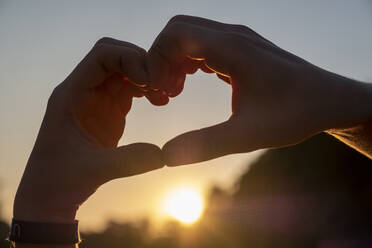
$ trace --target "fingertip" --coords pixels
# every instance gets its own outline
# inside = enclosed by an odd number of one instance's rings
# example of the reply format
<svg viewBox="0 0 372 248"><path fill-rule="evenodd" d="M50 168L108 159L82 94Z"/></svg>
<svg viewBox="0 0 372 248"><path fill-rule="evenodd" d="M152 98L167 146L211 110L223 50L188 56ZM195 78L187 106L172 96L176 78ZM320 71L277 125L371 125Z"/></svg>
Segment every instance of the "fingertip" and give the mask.
<svg viewBox="0 0 372 248"><path fill-rule="evenodd" d="M145 143L134 143L131 144L112 149L106 150L100 154L97 158L96 164L98 167L98 173L102 178L104 182L119 178L137 175L149 172L164 167L164 163L162 150L157 146L153 144ZM95 169L95 173L97 173L97 169Z"/></svg>
<svg viewBox="0 0 372 248"><path fill-rule="evenodd" d="M179 165L177 162L177 156L176 158L177 150L172 145L172 141L169 141L162 147L164 164L171 167Z"/></svg>
<svg viewBox="0 0 372 248"><path fill-rule="evenodd" d="M126 168L123 168L124 176L129 176L141 174L164 167L164 162L162 150L156 145L148 143L135 143L121 147L126 151L122 153L123 158L126 162Z"/></svg>
<svg viewBox="0 0 372 248"><path fill-rule="evenodd" d="M236 128L230 120L213 126L188 132L180 135L170 140L162 147L165 164L169 166L175 166L196 163L214 159L229 154L235 153L239 150L236 149L237 137L233 134L237 132Z"/></svg>
<svg viewBox="0 0 372 248"><path fill-rule="evenodd" d="M186 79L186 75L182 73L183 74L178 75L178 76L175 81L170 90L170 92L168 92L168 96L172 98L176 97L177 96L183 91L185 79Z"/></svg>
<svg viewBox="0 0 372 248"><path fill-rule="evenodd" d="M169 98L167 94L166 93L159 90L157 91L151 91L144 95L146 96L146 97L153 105L158 106L163 106L169 103Z"/></svg>
<svg viewBox="0 0 372 248"><path fill-rule="evenodd" d="M197 71L201 66L204 62L203 60L194 60L190 58L186 57L182 63L181 64L181 68L183 73L188 74L193 74L197 72Z"/></svg>
<svg viewBox="0 0 372 248"><path fill-rule="evenodd" d="M164 162L166 165L171 167L176 166L195 163L203 161L201 151L201 142L196 141L192 136L193 132L189 132L178 136L169 141L162 147Z"/></svg>
<svg viewBox="0 0 372 248"><path fill-rule="evenodd" d="M145 67L149 78L148 86L151 88L164 89L166 83L168 78L169 72L169 66L167 62L166 61L165 62L163 57L159 56L159 54L152 48L151 48L146 57L145 63Z"/></svg>
<svg viewBox="0 0 372 248"><path fill-rule="evenodd" d="M143 157L145 161L145 163L149 165L149 170L159 169L165 166L164 162L163 153L160 147L156 145L148 143L138 143L138 145L142 146L143 151L142 154Z"/></svg>

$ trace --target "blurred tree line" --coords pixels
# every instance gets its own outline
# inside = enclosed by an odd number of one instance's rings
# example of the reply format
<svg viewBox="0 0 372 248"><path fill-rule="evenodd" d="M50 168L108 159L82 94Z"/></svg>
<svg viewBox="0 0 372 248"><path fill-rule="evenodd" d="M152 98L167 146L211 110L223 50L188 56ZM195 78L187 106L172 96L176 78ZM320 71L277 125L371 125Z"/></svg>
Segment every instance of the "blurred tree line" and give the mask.
<svg viewBox="0 0 372 248"><path fill-rule="evenodd" d="M110 222L104 231L97 233L82 233L83 241L80 247L137 248L169 248L198 247L202 248L243 247L315 247L319 248L348 247L372 247L372 161L326 134L320 134L295 146L269 150L259 157L239 179L235 193L228 193L216 187L211 190L203 217L196 223L191 226L185 226L173 220L165 224L160 231L153 234L150 221L144 220L133 223L122 223ZM8 224L0 222L0 248L9 246L3 241L8 231Z"/></svg>

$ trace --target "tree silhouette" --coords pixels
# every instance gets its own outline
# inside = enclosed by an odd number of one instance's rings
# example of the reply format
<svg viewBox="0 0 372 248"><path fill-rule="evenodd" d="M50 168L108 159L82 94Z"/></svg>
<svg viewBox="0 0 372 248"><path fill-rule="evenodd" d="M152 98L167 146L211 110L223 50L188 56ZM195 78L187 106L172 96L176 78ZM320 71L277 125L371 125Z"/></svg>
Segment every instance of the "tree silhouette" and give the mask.
<svg viewBox="0 0 372 248"><path fill-rule="evenodd" d="M1 214L3 213L2 210L2 204L0 201L0 248L8 248L9 246L9 242L5 239L7 239L9 232L9 226L6 222L2 220L2 218ZM1 186L1 181L0 184Z"/></svg>
<svg viewBox="0 0 372 248"><path fill-rule="evenodd" d="M368 236L372 231L370 210L372 206L371 196L372 190L372 161L327 134L320 134L295 146L271 150L262 155L239 180L239 189L234 196L235 204L239 206L250 206L251 212L256 211L260 213L246 218L251 224L251 228L255 225L253 241L256 237L267 237L262 243L273 242L273 247L314 247L329 240L348 240L359 243L355 247L369 247L372 243ZM272 247L269 245L262 245L262 247ZM282 243L286 245L277 246ZM245 213L249 216L249 211Z"/></svg>

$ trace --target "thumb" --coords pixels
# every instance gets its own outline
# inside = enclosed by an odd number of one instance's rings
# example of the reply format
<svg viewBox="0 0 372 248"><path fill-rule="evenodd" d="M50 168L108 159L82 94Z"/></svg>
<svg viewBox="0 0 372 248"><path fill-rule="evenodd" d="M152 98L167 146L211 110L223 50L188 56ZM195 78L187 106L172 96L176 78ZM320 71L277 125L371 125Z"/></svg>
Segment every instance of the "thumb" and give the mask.
<svg viewBox="0 0 372 248"><path fill-rule="evenodd" d="M162 168L164 164L163 161L163 157L161 149L157 146L152 144L144 143L135 143L130 145L122 146L117 148L105 150L101 156L99 165L99 170L105 181L113 180L113 179L141 174L157 169Z"/></svg>
<svg viewBox="0 0 372 248"><path fill-rule="evenodd" d="M167 142L162 148L165 164L169 166L174 166L200 162L220 157L229 154L239 152L239 134L234 121L230 120L214 126L188 132L180 135Z"/></svg>

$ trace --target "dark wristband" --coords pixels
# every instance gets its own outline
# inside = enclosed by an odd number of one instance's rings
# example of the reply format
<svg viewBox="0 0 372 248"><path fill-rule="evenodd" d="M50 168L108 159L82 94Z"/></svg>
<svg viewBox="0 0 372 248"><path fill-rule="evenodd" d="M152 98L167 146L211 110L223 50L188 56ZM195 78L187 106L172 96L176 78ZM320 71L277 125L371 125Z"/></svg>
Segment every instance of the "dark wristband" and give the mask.
<svg viewBox="0 0 372 248"><path fill-rule="evenodd" d="M80 242L80 236L78 224L77 220L72 223L45 223L35 222L21 221L13 219L12 222L10 231L9 240L14 242L34 244L76 244Z"/></svg>

